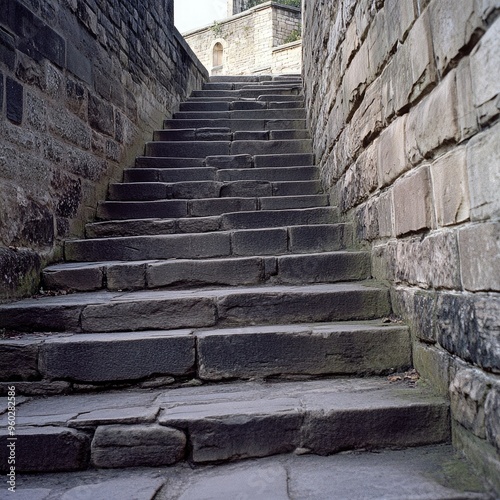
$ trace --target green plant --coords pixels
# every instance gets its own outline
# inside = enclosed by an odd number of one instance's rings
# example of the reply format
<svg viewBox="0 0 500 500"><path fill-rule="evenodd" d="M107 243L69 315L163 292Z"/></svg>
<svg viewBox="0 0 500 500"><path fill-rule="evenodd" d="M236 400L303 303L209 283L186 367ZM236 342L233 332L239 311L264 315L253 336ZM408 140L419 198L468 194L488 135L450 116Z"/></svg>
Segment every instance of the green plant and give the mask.
<svg viewBox="0 0 500 500"><path fill-rule="evenodd" d="M220 37L222 33L222 26L220 22L214 21L214 23L211 27L212 32L213 32L216 37Z"/></svg>
<svg viewBox="0 0 500 500"><path fill-rule="evenodd" d="M301 0L275 0L277 4L278 3L283 5L287 5L299 8L301 8ZM247 0L246 6L246 10L260 4L264 3L269 0Z"/></svg>
<svg viewBox="0 0 500 500"><path fill-rule="evenodd" d="M300 25L299 24L299 28L295 29L285 38L284 43L285 44L293 42L301 39L302 37L302 29Z"/></svg>

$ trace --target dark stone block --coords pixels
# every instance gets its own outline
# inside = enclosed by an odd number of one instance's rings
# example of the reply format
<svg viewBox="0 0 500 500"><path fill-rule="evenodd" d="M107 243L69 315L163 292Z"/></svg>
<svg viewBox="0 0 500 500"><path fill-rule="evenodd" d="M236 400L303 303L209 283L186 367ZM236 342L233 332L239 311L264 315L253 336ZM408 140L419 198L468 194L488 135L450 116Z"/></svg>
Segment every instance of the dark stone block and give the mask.
<svg viewBox="0 0 500 500"><path fill-rule="evenodd" d="M0 280L0 296L4 297L19 296L26 295L34 291L38 285L38 281L41 270L41 260L38 254L30 250L17 249L16 251L0 247L0 276L2 276L2 280Z"/></svg>
<svg viewBox="0 0 500 500"><path fill-rule="evenodd" d="M497 372L500 365L500 352L492 347L497 341L500 330L500 297L496 295L483 295L447 294L443 293L438 297L437 306L437 339L442 346L451 353L467 361L474 363L487 370Z"/></svg>
<svg viewBox="0 0 500 500"><path fill-rule="evenodd" d="M15 66L15 54L14 41L13 37L8 34L4 30L0 29L0 62L5 64L12 72Z"/></svg>
<svg viewBox="0 0 500 500"><path fill-rule="evenodd" d="M67 44L67 69L77 77L91 86L93 83L92 61L88 58L73 45L70 43Z"/></svg>
<svg viewBox="0 0 500 500"><path fill-rule="evenodd" d="M17 124L21 124L23 116L23 86L11 78L7 77L6 86L6 104L7 118L13 122Z"/></svg>
<svg viewBox="0 0 500 500"><path fill-rule="evenodd" d="M4 94L4 76L2 72L0 72L0 114L1 114L3 110Z"/></svg>
<svg viewBox="0 0 500 500"><path fill-rule="evenodd" d="M24 208L25 213L23 214L24 226L21 232L20 239L17 243L26 244L30 246L43 247L51 246L53 244L55 235L53 215L49 209L32 201Z"/></svg>
<svg viewBox="0 0 500 500"><path fill-rule="evenodd" d="M89 107L88 111L89 119L89 123L92 128L110 136L114 136L114 114L112 105L109 104L95 96L89 95Z"/></svg>

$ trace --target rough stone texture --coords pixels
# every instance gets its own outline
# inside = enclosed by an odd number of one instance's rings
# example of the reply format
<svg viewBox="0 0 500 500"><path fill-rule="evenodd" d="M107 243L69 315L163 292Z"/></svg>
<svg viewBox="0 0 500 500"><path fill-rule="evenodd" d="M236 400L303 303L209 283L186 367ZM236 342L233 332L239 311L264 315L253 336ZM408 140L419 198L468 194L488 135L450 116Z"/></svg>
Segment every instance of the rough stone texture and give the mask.
<svg viewBox="0 0 500 500"><path fill-rule="evenodd" d="M97 382L127 380L146 378L156 374L167 375L185 375L192 371L195 362L194 339L188 330L178 332L142 332L139 337L133 334L81 335L46 341L41 349L40 359L41 369L46 378L53 379L63 378L83 382Z"/></svg>
<svg viewBox="0 0 500 500"><path fill-rule="evenodd" d="M35 342L19 340L12 340L5 342L0 341L0 356L2 359L2 364L0 368L0 380L4 381L15 380L31 380L39 378L38 361L39 345Z"/></svg>
<svg viewBox="0 0 500 500"><path fill-rule="evenodd" d="M447 368L452 358L479 369L499 373L498 262L499 169L499 55L500 25L498 1L430 0L415 2L344 0L337 2L310 1L303 4L304 92L308 121L323 184L330 189L341 210L342 220L354 222L354 236L372 246L373 274L391 283L394 310L408 321L415 344L415 360L424 378L429 378L441 391L448 381ZM463 446L483 471L494 471L499 458L486 446L476 444L475 428L460 425L461 431L456 433L457 444ZM373 170L365 159L372 157L376 149L377 186L373 186ZM485 411L490 414L496 408L492 402Z"/></svg>
<svg viewBox="0 0 500 500"><path fill-rule="evenodd" d="M52 427L48 426L42 428L34 427L16 428L16 472L25 472L67 471L84 469L88 468L90 441L86 434L75 430L62 427ZM1 439L1 464L7 464L8 443L4 434Z"/></svg>
<svg viewBox="0 0 500 500"><path fill-rule="evenodd" d="M92 441L91 452L91 461L94 466L106 468L133 467L147 466L154 467L173 464L183 458L186 442L186 437L184 433L178 430L158 425L112 425L108 426L101 426L97 428Z"/></svg>
<svg viewBox="0 0 500 500"><path fill-rule="evenodd" d="M33 2L26 0L9 0L4 7L5 14L0 20L0 63L1 67L0 104L0 196L2 203L0 214L0 269L6 269L0 292L0 299L25 296L34 292L39 283L40 261L57 261L61 255L61 241L68 236L82 235L84 223L93 217L97 201L104 197L110 179L116 180L165 117L172 114L182 98L206 79L206 71L173 26L173 0L153 1L138 9L133 1L121 0L110 7L91 0L60 2Z"/></svg>
<svg viewBox="0 0 500 500"><path fill-rule="evenodd" d="M429 168L426 165L413 172L395 183L394 190L394 204L395 226L396 235L402 235L431 227L432 222L431 205L431 192Z"/></svg>
<svg viewBox="0 0 500 500"><path fill-rule="evenodd" d="M440 158L431 165L431 172L433 188L434 201L438 226L446 226L455 224L466 221L469 217L470 210L469 191L468 180L466 166L466 151L464 147L453 151L447 155Z"/></svg>
<svg viewBox="0 0 500 500"><path fill-rule="evenodd" d="M496 222L476 224L465 227L459 231L459 243L463 285L466 290L475 291L500 291L500 224Z"/></svg>

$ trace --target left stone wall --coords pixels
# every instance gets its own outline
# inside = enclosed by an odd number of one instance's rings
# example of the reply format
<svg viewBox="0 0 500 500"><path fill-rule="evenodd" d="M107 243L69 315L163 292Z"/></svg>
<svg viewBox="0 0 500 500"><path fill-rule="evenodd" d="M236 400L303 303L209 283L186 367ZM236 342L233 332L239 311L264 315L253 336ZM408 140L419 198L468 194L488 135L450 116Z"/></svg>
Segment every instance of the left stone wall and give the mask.
<svg viewBox="0 0 500 500"><path fill-rule="evenodd" d="M109 181L120 180L123 169L131 164L155 129L161 127L162 120L172 115L181 100L209 77L206 71L173 25L173 0L3 0L0 18L0 301L31 294L37 290L41 267L62 257L62 239L82 236L85 223L94 218L97 202L105 197Z"/></svg>

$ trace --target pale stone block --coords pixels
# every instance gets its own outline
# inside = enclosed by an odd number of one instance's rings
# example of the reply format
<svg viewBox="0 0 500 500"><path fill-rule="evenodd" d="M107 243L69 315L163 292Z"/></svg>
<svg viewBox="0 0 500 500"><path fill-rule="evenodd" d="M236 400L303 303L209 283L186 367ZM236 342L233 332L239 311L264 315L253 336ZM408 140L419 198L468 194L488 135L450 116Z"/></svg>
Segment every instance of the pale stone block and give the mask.
<svg viewBox="0 0 500 500"><path fill-rule="evenodd" d="M399 118L388 127L380 136L378 154L379 182L379 186L384 186L390 183L410 167L405 154L405 132L406 128L407 116Z"/></svg>
<svg viewBox="0 0 500 500"><path fill-rule="evenodd" d="M368 44L369 65L373 74L377 74L389 55L389 44L387 35L386 20L386 10L382 9L377 15L371 25L368 34L365 44Z"/></svg>
<svg viewBox="0 0 500 500"><path fill-rule="evenodd" d="M394 201L395 227L396 235L401 235L423 229L430 228L432 224L431 209L431 194L429 166L424 166L413 172L404 178L398 181L394 186Z"/></svg>
<svg viewBox="0 0 500 500"><path fill-rule="evenodd" d="M392 189L379 196L378 201L378 215L379 237L389 237L393 236L394 232L393 227L394 218L393 207L393 191Z"/></svg>
<svg viewBox="0 0 500 500"><path fill-rule="evenodd" d="M399 240L397 244L396 272L396 280L418 286L427 287L457 289L461 284L460 276L458 242L455 231L440 231L423 239L419 237Z"/></svg>
<svg viewBox="0 0 500 500"><path fill-rule="evenodd" d="M433 0L430 5L430 13L431 27L437 68L440 73L444 74L453 60L457 57L462 49L469 43L477 28L481 26L482 22L476 11L476 2L469 0Z"/></svg>
<svg viewBox="0 0 500 500"><path fill-rule="evenodd" d="M463 426L473 432L475 435L484 439L486 437L485 428L485 422L484 405L488 392L488 381L484 374L479 370L475 369L462 369L456 374L450 386L450 393L452 416L457 421Z"/></svg>
<svg viewBox="0 0 500 500"><path fill-rule="evenodd" d="M421 342L417 342L413 348L413 359L414 367L423 378L441 395L448 396L449 378L448 374L450 355L434 346L429 346Z"/></svg>
<svg viewBox="0 0 500 500"><path fill-rule="evenodd" d="M500 17L488 30L477 45L470 57L474 102L479 114L479 121L482 123L487 123L500 114L500 52L499 48L500 34Z"/></svg>
<svg viewBox="0 0 500 500"><path fill-rule="evenodd" d="M477 112L474 103L471 71L470 64L470 58L466 58L461 60L457 68L457 75L456 79L457 83L457 90L458 118L461 136L460 137L461 141L462 141L474 135L478 130L478 125Z"/></svg>
<svg viewBox="0 0 500 500"><path fill-rule="evenodd" d="M500 216L500 149L499 145L500 139L500 123L482 133L477 135L468 143L467 150L467 163L469 179L469 185L471 204L471 218L474 220L479 220L496 217Z"/></svg>
<svg viewBox="0 0 500 500"><path fill-rule="evenodd" d="M451 152L440 158L432 164L431 169L434 199L437 222L438 226L445 226L465 221L469 218L470 208L468 181L466 163L466 148L461 148Z"/></svg>
<svg viewBox="0 0 500 500"><path fill-rule="evenodd" d="M347 103L349 108L352 109L353 105L359 100L360 96L364 94L367 86L370 82L370 70L368 54L368 47L366 43L364 43L354 57L344 75L344 91Z"/></svg>
<svg viewBox="0 0 500 500"><path fill-rule="evenodd" d="M462 280L464 288L471 291L500 291L500 222L477 224L463 228L459 233L459 243L462 274Z"/></svg>
<svg viewBox="0 0 500 500"><path fill-rule="evenodd" d="M460 137L457 114L457 102L456 71L454 70L446 77L436 89L420 103L410 111L406 128L406 145L408 157L412 164L417 164L424 158L428 157L432 152L444 144L457 141Z"/></svg>
<svg viewBox="0 0 500 500"><path fill-rule="evenodd" d="M390 50L398 41L403 40L415 18L416 14L415 6L413 0L385 0L384 9L386 12L386 25L388 41Z"/></svg>

